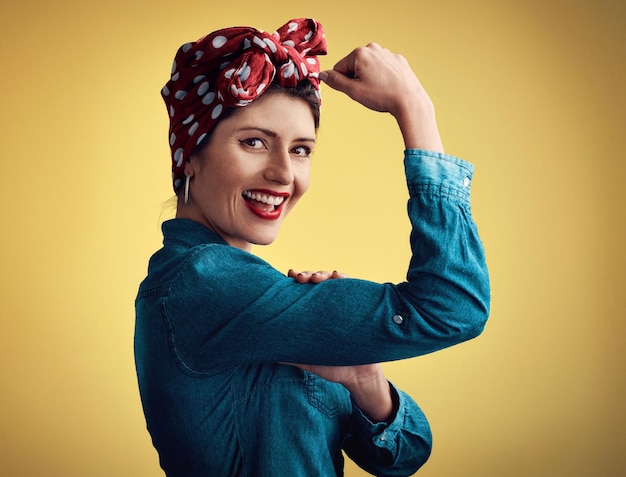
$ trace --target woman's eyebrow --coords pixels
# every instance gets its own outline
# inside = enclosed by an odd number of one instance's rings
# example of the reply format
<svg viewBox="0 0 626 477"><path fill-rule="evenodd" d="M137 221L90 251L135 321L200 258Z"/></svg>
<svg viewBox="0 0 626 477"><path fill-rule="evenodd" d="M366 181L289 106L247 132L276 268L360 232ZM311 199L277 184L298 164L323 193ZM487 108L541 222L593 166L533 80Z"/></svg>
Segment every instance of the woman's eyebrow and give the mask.
<svg viewBox="0 0 626 477"><path fill-rule="evenodd" d="M261 127L255 126L245 126L237 129L240 131L257 131L262 133L270 137L274 138L278 137L278 133L274 131ZM316 143L316 138L304 137L296 138L295 141L303 141Z"/></svg>
<svg viewBox="0 0 626 477"><path fill-rule="evenodd" d="M268 136L273 137L278 137L277 133L271 130L260 127L252 126L245 126L238 129L240 131L258 131Z"/></svg>

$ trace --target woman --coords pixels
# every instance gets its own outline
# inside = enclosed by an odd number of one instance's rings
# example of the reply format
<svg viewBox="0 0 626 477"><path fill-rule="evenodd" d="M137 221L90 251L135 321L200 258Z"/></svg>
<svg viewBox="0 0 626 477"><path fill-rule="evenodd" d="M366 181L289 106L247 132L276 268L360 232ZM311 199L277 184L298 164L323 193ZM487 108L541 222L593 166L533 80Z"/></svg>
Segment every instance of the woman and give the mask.
<svg viewBox="0 0 626 477"><path fill-rule="evenodd" d="M475 337L482 331L489 309L489 285L482 247L470 214L469 195L472 165L444 154L430 100L405 60L374 44L354 50L330 71L320 72L317 56L326 52L322 26L311 19L295 19L272 35L247 27L224 29L180 48L163 95L169 112L174 187L179 199L176 218L163 224L164 246L150 260L148 275L138 290L135 344L137 370L144 412L162 466L168 476L316 476L343 475L343 451L361 467L377 475L408 475L414 473L430 455L431 435L425 416L410 397L388 382L379 363L425 354ZM283 219L309 187L309 157L316 143L320 80L373 110L389 112L395 117L404 137L412 252L406 284L378 284L327 272L282 274L249 252L253 244L270 244L276 237Z"/></svg>

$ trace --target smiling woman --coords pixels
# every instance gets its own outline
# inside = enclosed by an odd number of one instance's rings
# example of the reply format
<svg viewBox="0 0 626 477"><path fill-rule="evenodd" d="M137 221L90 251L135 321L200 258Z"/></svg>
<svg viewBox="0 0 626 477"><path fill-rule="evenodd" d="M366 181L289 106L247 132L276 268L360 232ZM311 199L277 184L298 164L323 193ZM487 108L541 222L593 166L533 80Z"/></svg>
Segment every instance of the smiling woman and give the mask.
<svg viewBox="0 0 626 477"><path fill-rule="evenodd" d="M245 26L221 30L180 48L163 95L169 112L173 183L178 195L177 217L163 224L164 246L154 254L136 300L135 357L141 397L147 424L167 476L327 476L343 474L343 451L366 471L382 476L411 475L429 458L431 447L431 429L421 409L410 397L387 380L379 363L422 355L471 339L482 332L489 310L489 284L482 246L470 213L469 196L473 166L443 152L431 101L405 60L374 43L356 49L329 71L319 72L318 54L326 53L322 26L312 19L292 20L271 35ZM388 112L395 118L404 138L412 253L406 284L382 284L348 278L339 272L281 272L250 253L252 244L271 244L276 238L284 219L309 187L310 155L315 146L319 118L320 80L370 109Z"/></svg>
<svg viewBox="0 0 626 477"><path fill-rule="evenodd" d="M184 169L189 186L187 200L179 201L177 217L190 219L204 225L218 234L230 245L250 252L252 244L266 245L274 241L284 218L308 188L310 171L309 158L315 144L315 126L312 113L305 100L273 89L245 108L240 108L216 125L207 144L191 156Z"/></svg>

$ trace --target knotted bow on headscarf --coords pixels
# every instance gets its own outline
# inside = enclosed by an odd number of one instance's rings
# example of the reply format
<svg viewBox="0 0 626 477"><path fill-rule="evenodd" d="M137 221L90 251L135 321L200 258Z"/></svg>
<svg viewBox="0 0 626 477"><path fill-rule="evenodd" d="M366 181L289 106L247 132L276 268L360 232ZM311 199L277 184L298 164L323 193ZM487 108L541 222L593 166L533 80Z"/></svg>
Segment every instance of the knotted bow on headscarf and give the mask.
<svg viewBox="0 0 626 477"><path fill-rule="evenodd" d="M319 92L319 61L316 55L326 54L326 43L322 25L313 19L293 19L271 34L249 27L236 27L219 30L208 35L195 42L182 45L176 55L172 69L171 78L161 91L170 116L170 145L172 157L172 174L174 190L178 189L184 178L184 162L218 122L225 107L245 106L263 94L273 81L277 80L281 86L292 87L307 78Z"/></svg>

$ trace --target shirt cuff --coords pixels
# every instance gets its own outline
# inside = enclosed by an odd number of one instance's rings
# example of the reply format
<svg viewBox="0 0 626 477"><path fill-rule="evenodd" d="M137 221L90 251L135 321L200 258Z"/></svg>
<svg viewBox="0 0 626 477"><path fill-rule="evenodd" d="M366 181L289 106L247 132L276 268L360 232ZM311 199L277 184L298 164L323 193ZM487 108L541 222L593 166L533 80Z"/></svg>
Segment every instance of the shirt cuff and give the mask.
<svg viewBox="0 0 626 477"><path fill-rule="evenodd" d="M356 428L361 435L370 435L373 443L378 447L388 449L395 455L397 443L396 434L402 431L402 427L404 420L404 414L406 410L404 393L399 392L392 383L389 383L393 405L393 411L389 421L381 422L373 422L353 403L355 411L354 416L356 420Z"/></svg>
<svg viewBox="0 0 626 477"><path fill-rule="evenodd" d="M409 193L413 196L426 193L439 195L448 198L455 198L464 204L469 206L470 196L470 188L473 176L474 166L470 163L456 157L442 153L416 149L406 149L404 155L404 161Z"/></svg>

